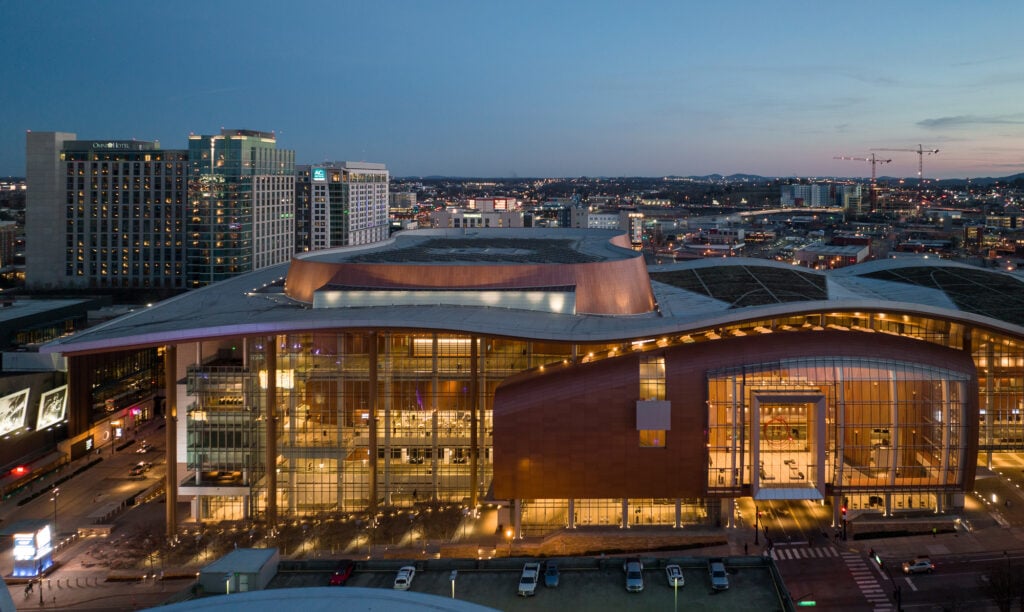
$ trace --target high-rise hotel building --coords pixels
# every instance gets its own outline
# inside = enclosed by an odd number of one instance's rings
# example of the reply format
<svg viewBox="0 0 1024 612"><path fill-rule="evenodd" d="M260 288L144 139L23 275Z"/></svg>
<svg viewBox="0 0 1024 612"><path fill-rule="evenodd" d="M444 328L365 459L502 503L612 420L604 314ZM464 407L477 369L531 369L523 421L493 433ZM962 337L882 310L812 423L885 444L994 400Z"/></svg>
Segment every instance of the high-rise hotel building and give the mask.
<svg viewBox="0 0 1024 612"><path fill-rule="evenodd" d="M159 143L130 140L77 140L76 134L61 132L28 132L26 144L26 177L28 186L26 208L26 285L31 289L171 289L184 287L184 262L182 253L187 185L187 150L160 150Z"/></svg>
<svg viewBox="0 0 1024 612"><path fill-rule="evenodd" d="M288 262L295 249L295 174L294 151L277 148L275 134L261 131L222 129L218 135L190 135L189 140L189 196L190 216L187 226L188 285L198 287L273 265Z"/></svg>
<svg viewBox="0 0 1024 612"><path fill-rule="evenodd" d="M296 250L301 252L343 246L365 245L386 239L389 235L389 173L384 164L346 161L297 167L296 197L298 220Z"/></svg>

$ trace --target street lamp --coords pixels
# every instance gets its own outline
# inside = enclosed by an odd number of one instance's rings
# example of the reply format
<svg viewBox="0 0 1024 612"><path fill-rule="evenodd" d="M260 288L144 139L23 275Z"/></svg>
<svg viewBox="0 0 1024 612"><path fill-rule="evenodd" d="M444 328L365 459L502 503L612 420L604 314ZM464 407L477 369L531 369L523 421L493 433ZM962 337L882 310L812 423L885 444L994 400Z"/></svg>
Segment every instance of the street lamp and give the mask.
<svg viewBox="0 0 1024 612"><path fill-rule="evenodd" d="M452 570L449 578L451 582L451 598L455 600L455 584L457 576L457 570Z"/></svg>
<svg viewBox="0 0 1024 612"><path fill-rule="evenodd" d="M508 557L511 557L511 551L513 535L513 529L509 528L505 530L505 535L508 541Z"/></svg>
<svg viewBox="0 0 1024 612"><path fill-rule="evenodd" d="M58 533L57 526L57 514L58 504L59 488L54 487L53 492L53 496L50 501L53 501L53 512L54 534L55 539Z"/></svg>

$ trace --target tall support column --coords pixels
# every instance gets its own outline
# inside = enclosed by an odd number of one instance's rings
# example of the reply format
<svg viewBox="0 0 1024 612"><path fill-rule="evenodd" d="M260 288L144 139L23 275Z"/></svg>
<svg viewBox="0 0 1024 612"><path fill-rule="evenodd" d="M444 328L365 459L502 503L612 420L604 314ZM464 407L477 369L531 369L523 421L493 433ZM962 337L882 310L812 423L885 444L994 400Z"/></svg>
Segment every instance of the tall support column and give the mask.
<svg viewBox="0 0 1024 612"><path fill-rule="evenodd" d="M568 501L567 516L567 527L570 529L576 529L575 504L575 499L571 497Z"/></svg>
<svg viewBox="0 0 1024 612"><path fill-rule="evenodd" d="M518 539L522 538L522 500L518 498L513 500L512 508L514 531L514 538Z"/></svg>
<svg viewBox="0 0 1024 612"><path fill-rule="evenodd" d="M438 336L435 332L432 337L431 378L430 406L432 413L432 435L431 458L431 501L436 502L438 498L440 449L438 438L439 436L438 391L439 387L438 358ZM446 444L450 443L450 424L445 431L449 432L445 440Z"/></svg>
<svg viewBox="0 0 1024 612"><path fill-rule="evenodd" d="M966 422L964 412L961 408L962 404L959 400L954 407L952 401L948 379L942 379L941 384L941 414L942 422L940 454L941 453L939 481L944 490L948 485L948 479L950 444L950 430L952 426L950 415L951 410L957 410L957 423ZM957 459L958 472L956 479L958 484L962 483L962 467L964 463L960 450L963 446L961 436L957 434ZM958 399L963 397L962 389L956 394ZM936 499L941 498L941 493L936 493Z"/></svg>
<svg viewBox="0 0 1024 612"><path fill-rule="evenodd" d="M340 362L336 374L337 383L334 403L335 429L337 444L336 448L347 448L350 440L354 439L354 425L355 419L351 422L346 419L347 397L345 387L346 376L344 364L347 358L346 345L343 334L338 334L337 338L336 351ZM348 500L352 495L351 487L353 482L352 469L347 467L344 457L339 457L336 474L337 508L342 511L348 510Z"/></svg>
<svg viewBox="0 0 1024 612"><path fill-rule="evenodd" d="M993 438L992 434L993 430L994 404L994 375L995 369L994 365L995 355L993 343L991 340L985 340L985 388L984 395L985 417L985 431L986 433L984 441L988 447L987 456L987 468L992 470L993 464L992 460L993 454L992 448L993 442Z"/></svg>
<svg viewBox="0 0 1024 612"><path fill-rule="evenodd" d="M899 403L901 399L899 395L895 369L889 371L890 395L891 399L890 410L890 432L889 436L891 463L888 467L887 486L895 486L898 468L902 462L903 445L899 442L902 434L902 424L899 412ZM891 514L891 508L888 508L886 514Z"/></svg>
<svg viewBox="0 0 1024 612"><path fill-rule="evenodd" d="M266 452L265 459L267 474L267 486L266 517L268 529L274 532L278 521L277 499L278 495L277 470L277 430L278 426L277 393L277 361L278 339L276 335L266 337L265 346L265 366L267 371L266 406Z"/></svg>
<svg viewBox="0 0 1024 612"><path fill-rule="evenodd" d="M682 527L682 502L681 498L675 498L675 522L674 527L678 529Z"/></svg>
<svg viewBox="0 0 1024 612"><path fill-rule="evenodd" d="M620 528L628 529L630 527L629 520L629 505L628 498L623 498L621 502L621 513Z"/></svg>
<svg viewBox="0 0 1024 612"><path fill-rule="evenodd" d="M177 496L178 492L177 463L177 427L176 423L177 395L177 351L175 345L166 345L164 349L164 370L165 402L164 410L165 424L166 463L167 467L165 479L166 500L165 505L166 535L170 540L176 536L177 520Z"/></svg>
<svg viewBox="0 0 1024 612"><path fill-rule="evenodd" d="M382 405L384 422L383 431L383 445L384 449L383 468L383 490L386 506L394 505L395 488L392 478L393 449L397 432L396 415L393 409L391 381L393 376L390 347L391 343L391 335L388 331L382 334L384 346L382 364L383 368L378 370L378 376L382 376L383 392L380 401Z"/></svg>
<svg viewBox="0 0 1024 612"><path fill-rule="evenodd" d="M378 360L378 340L376 332L369 332L368 386L367 397L369 417L368 422L369 431L368 435L369 503L368 507L371 512L376 512L378 500L378 480L377 476L378 458L377 398Z"/></svg>
<svg viewBox="0 0 1024 612"><path fill-rule="evenodd" d="M470 504L475 510L479 503L479 447L478 424L479 420L478 375L478 346L479 338L473 334L471 338L470 373L470 384L469 395L471 399L470 412L471 416L470 427L470 485L471 489Z"/></svg>

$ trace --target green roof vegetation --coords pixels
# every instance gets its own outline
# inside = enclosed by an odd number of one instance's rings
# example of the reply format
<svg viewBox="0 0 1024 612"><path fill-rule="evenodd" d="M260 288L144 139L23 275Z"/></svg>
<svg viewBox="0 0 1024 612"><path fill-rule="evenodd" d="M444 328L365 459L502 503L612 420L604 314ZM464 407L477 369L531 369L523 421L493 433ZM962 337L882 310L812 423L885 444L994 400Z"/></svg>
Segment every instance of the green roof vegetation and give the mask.
<svg viewBox="0 0 1024 612"><path fill-rule="evenodd" d="M863 275L867 278L910 284L939 290L945 293L960 310L1019 325L1024 325L1024 283L1008 274L977 269L921 266L879 271Z"/></svg>
<svg viewBox="0 0 1024 612"><path fill-rule="evenodd" d="M409 247L370 252L352 257L349 261L361 263L500 263L543 264L570 264L603 261L601 257L580 252L575 246L575 241L562 239L506 238L466 239L433 238Z"/></svg>
<svg viewBox="0 0 1024 612"><path fill-rule="evenodd" d="M729 303L731 308L737 308L780 303L821 300L827 299L826 278L822 275L797 270L765 266L722 266L677 271L650 273L652 280L700 294Z"/></svg>

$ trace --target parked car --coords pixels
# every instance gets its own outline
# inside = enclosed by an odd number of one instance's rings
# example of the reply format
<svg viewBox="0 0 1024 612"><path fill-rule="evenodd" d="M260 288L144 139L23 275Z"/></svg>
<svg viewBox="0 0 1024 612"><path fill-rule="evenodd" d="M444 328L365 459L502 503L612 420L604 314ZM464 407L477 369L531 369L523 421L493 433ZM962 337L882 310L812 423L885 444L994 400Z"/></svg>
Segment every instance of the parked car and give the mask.
<svg viewBox="0 0 1024 612"><path fill-rule="evenodd" d="M916 557L910 561L902 563L902 569L904 574L931 573L934 569L934 565L928 557Z"/></svg>
<svg viewBox="0 0 1024 612"><path fill-rule="evenodd" d="M685 586L685 582L682 571L679 565L671 564L666 566L665 570L669 586L676 587L681 587Z"/></svg>
<svg viewBox="0 0 1024 612"><path fill-rule="evenodd" d="M355 563L351 560L341 560L337 566L329 581L329 586L344 586L353 573Z"/></svg>
<svg viewBox="0 0 1024 612"><path fill-rule="evenodd" d="M544 578L546 587L557 587L559 583L559 570L557 562L551 561L546 563Z"/></svg>
<svg viewBox="0 0 1024 612"><path fill-rule="evenodd" d="M638 592L642 591L644 587L643 578L643 564L638 558L627 558L623 565L623 569L625 573L625 587L628 592Z"/></svg>
<svg viewBox="0 0 1024 612"><path fill-rule="evenodd" d="M399 590L408 590L412 583L416 569L412 566L404 566L399 569L393 584L393 588Z"/></svg>
<svg viewBox="0 0 1024 612"><path fill-rule="evenodd" d="M712 590L727 590L729 587L729 582L727 572L723 561L719 558L709 559L708 566Z"/></svg>
<svg viewBox="0 0 1024 612"><path fill-rule="evenodd" d="M538 581L540 576L541 566L539 562L528 562L524 564L519 581L518 591L518 595L526 597L534 595Z"/></svg>

